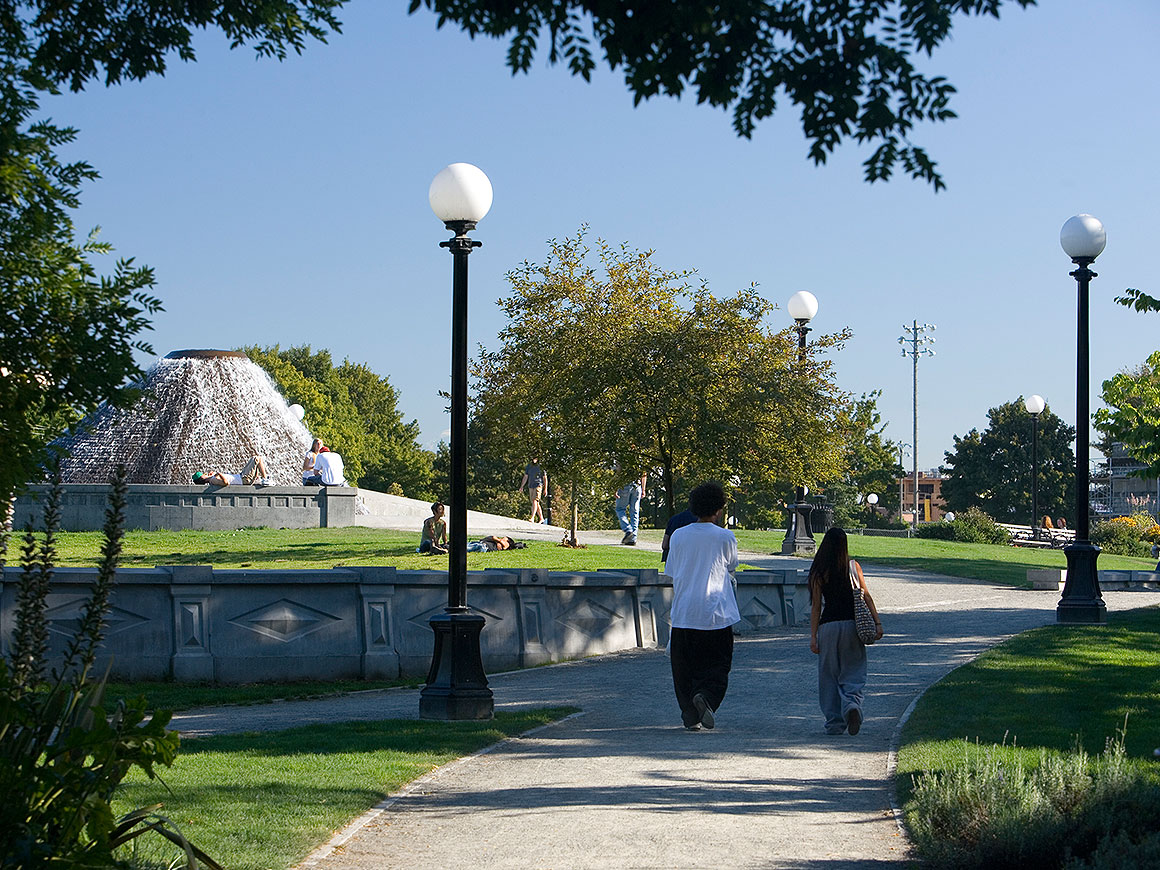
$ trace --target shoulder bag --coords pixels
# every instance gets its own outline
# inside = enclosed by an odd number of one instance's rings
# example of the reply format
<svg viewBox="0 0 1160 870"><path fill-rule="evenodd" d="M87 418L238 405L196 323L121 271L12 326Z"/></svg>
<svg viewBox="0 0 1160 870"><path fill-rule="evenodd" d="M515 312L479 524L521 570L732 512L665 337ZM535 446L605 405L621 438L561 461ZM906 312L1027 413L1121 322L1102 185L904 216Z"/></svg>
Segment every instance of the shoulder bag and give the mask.
<svg viewBox="0 0 1160 870"><path fill-rule="evenodd" d="M849 572L853 595L855 629L860 641L865 645L872 645L877 640L877 626L872 613L864 597L862 588L858 581L853 560L850 561Z"/></svg>

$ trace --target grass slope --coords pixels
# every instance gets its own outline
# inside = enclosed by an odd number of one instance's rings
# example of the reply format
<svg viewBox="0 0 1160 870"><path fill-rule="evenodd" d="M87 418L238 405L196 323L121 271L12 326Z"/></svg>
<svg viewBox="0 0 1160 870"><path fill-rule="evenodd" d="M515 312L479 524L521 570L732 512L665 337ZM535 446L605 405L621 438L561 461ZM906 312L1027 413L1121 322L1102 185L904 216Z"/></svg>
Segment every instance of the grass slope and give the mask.
<svg viewBox="0 0 1160 870"><path fill-rule="evenodd" d="M520 713L499 713L489 722L438 722L411 720L342 723L267 733L212 737L184 742L174 766L161 774L165 782L151 782L135 771L116 793L115 812L122 813L138 806L163 803L161 811L193 842L229 870L281 870L296 863L356 817L410 781L450 761L574 712L572 708L556 708ZM157 838L144 837L141 856L162 865L173 853Z"/></svg>

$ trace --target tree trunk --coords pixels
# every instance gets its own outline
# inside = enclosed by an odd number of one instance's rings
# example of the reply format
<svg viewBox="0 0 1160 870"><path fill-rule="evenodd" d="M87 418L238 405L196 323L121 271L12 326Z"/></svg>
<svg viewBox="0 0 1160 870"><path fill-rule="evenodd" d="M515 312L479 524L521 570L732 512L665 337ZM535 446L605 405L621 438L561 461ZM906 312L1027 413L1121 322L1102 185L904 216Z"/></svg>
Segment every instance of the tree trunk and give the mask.
<svg viewBox="0 0 1160 870"><path fill-rule="evenodd" d="M571 536L570 545L575 548L578 543L578 500L577 483L575 478L572 483L572 501Z"/></svg>

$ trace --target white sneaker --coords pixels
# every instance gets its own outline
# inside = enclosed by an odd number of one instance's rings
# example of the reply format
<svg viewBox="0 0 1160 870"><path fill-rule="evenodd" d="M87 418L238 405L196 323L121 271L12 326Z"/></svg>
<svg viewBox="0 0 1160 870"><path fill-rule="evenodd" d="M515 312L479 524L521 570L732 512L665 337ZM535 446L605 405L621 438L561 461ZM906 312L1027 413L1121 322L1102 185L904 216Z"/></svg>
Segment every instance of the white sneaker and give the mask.
<svg viewBox="0 0 1160 870"><path fill-rule="evenodd" d="M265 487L272 486L273 482L268 478L263 478L255 481L255 486L260 487Z"/></svg>

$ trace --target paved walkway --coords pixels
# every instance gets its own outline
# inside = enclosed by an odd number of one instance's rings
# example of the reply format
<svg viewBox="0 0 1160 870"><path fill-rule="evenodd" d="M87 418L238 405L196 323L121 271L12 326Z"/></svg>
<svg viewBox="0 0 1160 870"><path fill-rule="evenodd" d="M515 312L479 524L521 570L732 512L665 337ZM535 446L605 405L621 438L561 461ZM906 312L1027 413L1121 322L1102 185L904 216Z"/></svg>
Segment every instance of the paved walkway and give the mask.
<svg viewBox="0 0 1160 870"><path fill-rule="evenodd" d="M583 713L439 770L416 783L368 818L339 846L316 853L302 865L326 870L381 870L385 868L667 868L701 866L748 868L875 868L907 864L907 846L891 813L887 762L899 723L912 700L941 676L1007 636L1053 621L1057 593L1027 591L901 570L873 569L868 574L888 635L871 649L865 723L859 736L824 737L816 697L816 664L808 648L808 628L785 629L738 641L729 691L712 732L686 732L681 726L664 651L640 651L491 676L497 710L572 704ZM331 699L189 712L175 717L174 726L191 735L269 729L313 722L418 716L418 690L386 690ZM1109 611L1153 602L1149 593L1105 593ZM749 563L776 564L781 558L745 558Z"/></svg>

